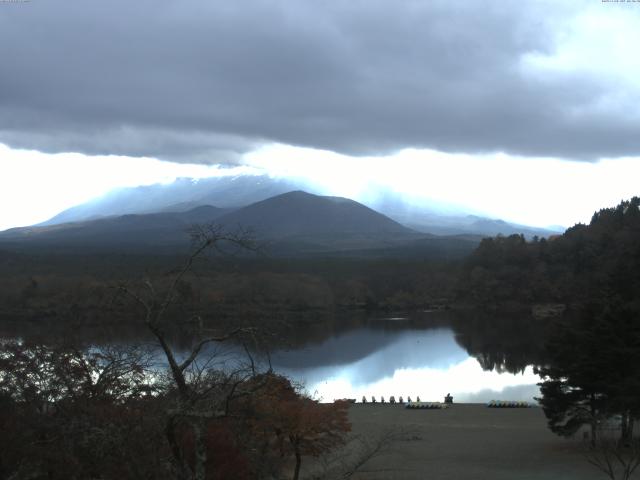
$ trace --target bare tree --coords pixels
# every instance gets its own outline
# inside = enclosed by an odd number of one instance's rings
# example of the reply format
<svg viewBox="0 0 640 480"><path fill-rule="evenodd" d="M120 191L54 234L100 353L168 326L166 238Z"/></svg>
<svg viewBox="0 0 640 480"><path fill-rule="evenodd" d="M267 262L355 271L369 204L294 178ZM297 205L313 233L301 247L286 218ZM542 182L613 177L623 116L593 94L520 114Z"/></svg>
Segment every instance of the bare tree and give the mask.
<svg viewBox="0 0 640 480"><path fill-rule="evenodd" d="M256 334L252 328L239 328L226 333L203 336L186 355L179 355L170 344L164 322L167 312L178 300L181 281L193 269L195 261L209 251L222 255L233 255L242 251L256 251L257 247L250 233L245 230L229 232L214 224L194 226L191 230L193 250L181 268L171 273L169 284L161 292L149 277L145 280L141 291L137 291L129 285L121 284L117 287L120 292L132 299L142 308L145 324L157 341L168 365L170 382L173 392L174 403L167 411L165 434L171 450L177 478L187 480L204 480L206 476L207 454L206 437L206 426L208 421L228 416L230 400L249 393L259 387L252 381L247 392L248 379L256 374L253 359L248 366L239 366L229 373L212 367L212 357L202 360L202 354L209 345ZM190 427L194 445L193 465L187 458L179 440L179 426L186 424Z"/></svg>
<svg viewBox="0 0 640 480"><path fill-rule="evenodd" d="M604 437L601 435L594 446L590 446L585 455L587 461L612 480L629 480L640 465L640 439L634 439L628 443L624 443L618 440Z"/></svg>
<svg viewBox="0 0 640 480"><path fill-rule="evenodd" d="M391 471L396 472L403 471L399 468L387 469L372 466L371 463L378 458L394 451L400 442L420 439L414 430L403 428L390 428L376 435L369 436L359 435L352 435L342 449L333 451L319 459L320 470L309 478L313 480L346 480L364 475L370 475L376 473L382 473Z"/></svg>

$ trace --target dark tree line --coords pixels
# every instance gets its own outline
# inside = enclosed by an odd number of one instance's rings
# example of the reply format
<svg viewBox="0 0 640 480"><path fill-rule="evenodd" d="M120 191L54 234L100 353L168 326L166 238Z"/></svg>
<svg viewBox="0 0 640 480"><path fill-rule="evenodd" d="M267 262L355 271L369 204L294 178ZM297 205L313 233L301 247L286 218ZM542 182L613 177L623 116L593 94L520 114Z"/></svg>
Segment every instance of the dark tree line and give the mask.
<svg viewBox="0 0 640 480"><path fill-rule="evenodd" d="M572 304L584 305L596 299L615 301L620 297L630 299L640 290L640 276L637 271L640 264L640 198L635 197L613 208L603 209L594 214L589 225L578 224L566 231L563 235L544 239L535 238L530 242L520 235L484 239L466 263L458 291L462 299L483 305L502 304L515 301L526 304L537 302L561 302Z"/></svg>
<svg viewBox="0 0 640 480"><path fill-rule="evenodd" d="M614 418L618 421L622 444L630 444L633 439L633 425L640 417L640 318L638 311L626 305L614 305L608 303L591 305L574 316L557 321L547 341L547 362L538 368L538 372L544 380L541 384L542 397L540 401L547 417L551 430L563 436L573 436L584 424L589 426L592 445L596 443L599 427L604 426Z"/></svg>
<svg viewBox="0 0 640 480"><path fill-rule="evenodd" d="M590 426L591 440L595 446L598 431L614 418L619 425L622 444L629 445L633 442L633 425L640 417L640 198L635 197L612 208L603 209L594 214L589 225L576 225L558 237L527 242L521 235L484 239L467 263L461 285L463 298L485 305L502 305L514 300L525 305L540 302L561 302L569 307L565 315L554 320L546 332L544 360L537 367L543 381L541 403L552 431L565 436L573 435L585 425Z"/></svg>

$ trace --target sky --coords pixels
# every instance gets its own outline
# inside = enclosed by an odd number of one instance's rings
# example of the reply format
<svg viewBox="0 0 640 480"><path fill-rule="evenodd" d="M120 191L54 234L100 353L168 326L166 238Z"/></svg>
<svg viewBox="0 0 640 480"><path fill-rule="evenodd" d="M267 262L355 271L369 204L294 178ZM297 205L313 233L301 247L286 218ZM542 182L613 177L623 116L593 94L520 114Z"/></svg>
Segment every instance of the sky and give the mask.
<svg viewBox="0 0 640 480"><path fill-rule="evenodd" d="M640 42L640 3L591 0L496 2L342 0L247 0L232 2L147 0L98 2L82 0L0 2L0 224L0 229L42 221L63 209L116 187L170 181L176 177L265 172L273 175L305 177L326 185L335 193L362 199L381 185L431 201L530 225L569 225L589 219L593 211L638 194L633 181L640 176L640 59L635 48Z"/></svg>

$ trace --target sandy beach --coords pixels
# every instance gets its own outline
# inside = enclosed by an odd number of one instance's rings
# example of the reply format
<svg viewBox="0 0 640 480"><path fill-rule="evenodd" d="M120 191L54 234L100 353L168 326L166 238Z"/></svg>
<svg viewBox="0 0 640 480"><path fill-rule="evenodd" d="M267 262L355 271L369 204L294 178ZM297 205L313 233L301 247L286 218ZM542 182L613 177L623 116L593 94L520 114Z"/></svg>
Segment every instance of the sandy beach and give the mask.
<svg viewBox="0 0 640 480"><path fill-rule="evenodd" d="M585 460L582 439L562 439L549 431L541 408L488 408L482 404L454 404L451 408L440 410L409 410L399 405L370 405L354 404L350 409L353 432L371 438L391 429L400 429L407 432L403 440L396 442L392 450L374 459L367 466L368 472L357 475L356 478L381 479L480 480L484 479L501 480L586 480L607 478Z"/></svg>

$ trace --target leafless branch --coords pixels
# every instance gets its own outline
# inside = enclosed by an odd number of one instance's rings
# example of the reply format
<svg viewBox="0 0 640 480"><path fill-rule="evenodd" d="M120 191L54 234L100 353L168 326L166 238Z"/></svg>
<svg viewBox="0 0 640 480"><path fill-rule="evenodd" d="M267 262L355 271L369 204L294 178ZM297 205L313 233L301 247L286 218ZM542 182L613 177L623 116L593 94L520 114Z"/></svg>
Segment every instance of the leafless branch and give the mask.
<svg viewBox="0 0 640 480"><path fill-rule="evenodd" d="M225 335L214 337L210 337L199 342L193 349L190 355L179 366L180 370L183 371L191 365L191 364L200 353L203 347L210 343L219 342L223 342L232 338L239 334L240 332L248 330L246 329L238 328L229 333Z"/></svg>
<svg viewBox="0 0 640 480"><path fill-rule="evenodd" d="M587 462L594 466L612 480L628 480L640 466L640 439L634 439L630 445L624 445L619 441L612 439L600 438L595 446L589 448L585 455Z"/></svg>
<svg viewBox="0 0 640 480"><path fill-rule="evenodd" d="M369 467L374 459L391 452L399 442L415 438L415 431L407 429L396 428L384 431L377 436L367 437L360 435L352 435L344 448L319 459L322 466L321 472L312 476L312 480L346 480L365 473L399 472L403 469L390 469Z"/></svg>

